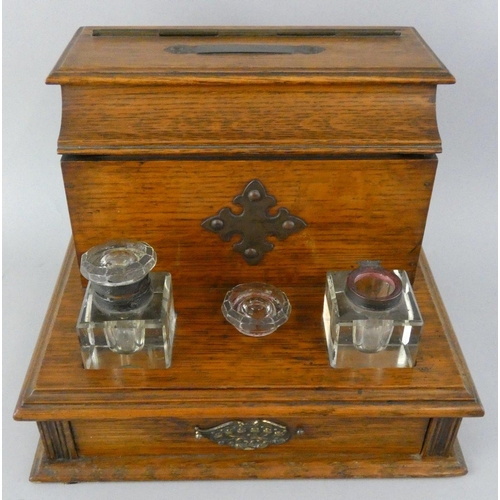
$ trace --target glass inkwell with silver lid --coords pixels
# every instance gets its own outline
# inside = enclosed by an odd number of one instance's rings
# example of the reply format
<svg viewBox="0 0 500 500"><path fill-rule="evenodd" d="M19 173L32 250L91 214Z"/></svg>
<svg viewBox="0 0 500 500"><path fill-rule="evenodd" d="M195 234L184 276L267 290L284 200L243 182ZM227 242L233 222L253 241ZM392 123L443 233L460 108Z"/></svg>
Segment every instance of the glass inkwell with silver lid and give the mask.
<svg viewBox="0 0 500 500"><path fill-rule="evenodd" d="M90 369L125 368L168 368L171 362L176 316L173 305L172 282L170 273L161 272L151 272L157 261L156 251L147 243L125 240L106 242L92 248L82 255L80 269L83 276L89 281L78 320L77 327L84 367Z"/></svg>
<svg viewBox="0 0 500 500"><path fill-rule="evenodd" d="M323 317L329 356L331 366L335 368L376 368L395 367L402 368L415 366L417 351L423 325L423 321L408 277L405 271L399 270L392 271L382 268L379 261L362 261L356 270L328 272L324 303Z"/></svg>

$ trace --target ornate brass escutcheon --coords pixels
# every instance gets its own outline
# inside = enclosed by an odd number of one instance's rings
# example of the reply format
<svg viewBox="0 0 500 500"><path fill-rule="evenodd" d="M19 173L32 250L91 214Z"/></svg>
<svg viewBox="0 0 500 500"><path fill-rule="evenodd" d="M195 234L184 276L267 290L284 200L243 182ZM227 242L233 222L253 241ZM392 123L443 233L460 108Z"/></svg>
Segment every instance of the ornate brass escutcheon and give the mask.
<svg viewBox="0 0 500 500"><path fill-rule="evenodd" d="M220 445L226 445L237 449L248 450L252 450L265 448L270 445L276 445L285 443L290 439L291 435L287 427L268 420L256 420L248 422L238 421L230 421L208 429L201 429L195 426L195 437L198 439L206 438Z"/></svg>
<svg viewBox="0 0 500 500"><path fill-rule="evenodd" d="M265 254L273 249L274 245L267 240L267 236L274 236L280 241L284 240L289 236L304 229L307 225L305 221L293 215L285 208L279 208L277 215L273 216L268 214L268 210L276 205L276 199L267 193L266 189L259 180L252 180L246 187L242 193L233 199L233 203L242 206L245 210L240 214L236 215L227 207L220 210L217 215L205 219L201 226L207 230L218 234L223 241L229 241L236 233L242 236L241 240L233 246L234 250L242 254L248 264L255 265L261 261Z"/></svg>

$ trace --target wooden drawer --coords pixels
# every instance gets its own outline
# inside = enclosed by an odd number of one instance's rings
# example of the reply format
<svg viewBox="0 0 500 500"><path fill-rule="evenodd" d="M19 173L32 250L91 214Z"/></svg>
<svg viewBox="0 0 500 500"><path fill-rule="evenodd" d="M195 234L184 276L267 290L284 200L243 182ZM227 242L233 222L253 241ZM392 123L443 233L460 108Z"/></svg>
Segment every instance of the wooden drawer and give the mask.
<svg viewBox="0 0 500 500"><path fill-rule="evenodd" d="M158 253L157 270L171 271L175 286L191 285L230 287L243 282L266 281L278 286L324 286L326 270L354 268L360 259L382 260L384 267L406 270L413 279L419 255L437 162L435 157L367 157L297 160L290 159L270 160L247 159L243 160L139 159L63 157L62 166L74 238L78 256L91 247L108 240L124 238L147 241ZM282 241L270 238L276 245L257 266L250 266L232 247L238 236L230 243L221 241L218 236L202 228L201 223L224 207L231 207L236 214L242 210L231 202L253 178L260 180L269 193L277 199L277 207L284 207L307 223L306 228Z"/></svg>
<svg viewBox="0 0 500 500"><path fill-rule="evenodd" d="M417 454L421 451L429 420L425 418L346 418L319 416L286 416L279 418L270 418L260 417L286 426L292 435L287 443L271 445L264 449L252 450L239 450L227 445L220 445L206 438L196 439L195 426L204 429L211 428L225 422L239 420L248 421L235 415L230 418L219 419L202 417L191 421L184 419L174 418L80 421L72 421L71 426L79 457L101 456L211 454L224 455L236 453L245 453L251 456L253 452L272 456L290 453L343 453L383 455L390 454Z"/></svg>

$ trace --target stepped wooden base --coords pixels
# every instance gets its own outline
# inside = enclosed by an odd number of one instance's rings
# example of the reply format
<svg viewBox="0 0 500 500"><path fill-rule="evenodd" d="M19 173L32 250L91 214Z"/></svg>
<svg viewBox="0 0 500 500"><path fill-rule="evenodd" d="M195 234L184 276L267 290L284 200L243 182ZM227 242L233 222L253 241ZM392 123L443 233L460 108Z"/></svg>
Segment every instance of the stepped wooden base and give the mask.
<svg viewBox="0 0 500 500"><path fill-rule="evenodd" d="M219 291L177 289L178 326L173 365L167 370L118 369L114 370L84 370L73 326L83 295L73 248L68 253L14 418L37 422L41 437L31 476L31 481L54 482L277 478L414 477L458 476L467 472L456 438L462 418L481 416L483 411L425 260L421 258L414 288L427 323L416 369L332 369L328 364L325 342L320 323L322 290L290 289L290 297L297 305L294 315L280 333L262 342L234 333L233 328L219 317ZM207 429L231 421L254 421L258 419L285 425L291 436L286 443L251 451L222 446L196 434L196 429ZM189 303L203 304L205 315L198 321L189 312ZM257 381L266 381L263 387L256 386Z"/></svg>
<svg viewBox="0 0 500 500"><path fill-rule="evenodd" d="M255 453L250 457L243 452L228 456L207 455L197 456L155 456L101 457L83 458L66 461L48 459L44 451L43 444L39 444L29 480L37 482L61 482L66 483L110 481L180 480L269 479L330 478L427 477L459 476L468 473L458 441L456 441L452 455L445 457L431 457L423 458L419 455L399 456L348 455L344 454L330 455L311 454L298 457L283 455L279 462L275 460L270 463L269 458Z"/></svg>

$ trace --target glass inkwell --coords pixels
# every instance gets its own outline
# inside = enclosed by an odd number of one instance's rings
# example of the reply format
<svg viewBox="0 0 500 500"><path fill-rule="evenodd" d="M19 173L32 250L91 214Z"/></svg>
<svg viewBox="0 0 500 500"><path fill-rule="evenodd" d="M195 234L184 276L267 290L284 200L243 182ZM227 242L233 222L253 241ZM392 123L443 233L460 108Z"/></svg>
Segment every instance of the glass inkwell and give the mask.
<svg viewBox="0 0 500 500"><path fill-rule="evenodd" d="M382 268L379 261L362 261L356 270L328 272L325 296L323 317L329 356L331 366L335 368L351 368L414 367L423 321L409 280L405 271L397 270L392 271Z"/></svg>
<svg viewBox="0 0 500 500"><path fill-rule="evenodd" d="M80 269L83 276L89 280L77 325L84 367L88 369L135 368L163 369L170 367L176 319L173 303L171 274L163 272L150 272L156 263L157 257L153 248L146 243L124 240L112 241L93 247L82 255Z"/></svg>
<svg viewBox="0 0 500 500"><path fill-rule="evenodd" d="M222 312L227 321L233 325L240 332L251 337L262 337L271 334L288 320L291 310L291 305L285 293L272 285L261 283L244 283L236 286L227 293L222 305Z"/></svg>

